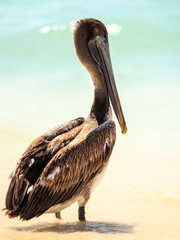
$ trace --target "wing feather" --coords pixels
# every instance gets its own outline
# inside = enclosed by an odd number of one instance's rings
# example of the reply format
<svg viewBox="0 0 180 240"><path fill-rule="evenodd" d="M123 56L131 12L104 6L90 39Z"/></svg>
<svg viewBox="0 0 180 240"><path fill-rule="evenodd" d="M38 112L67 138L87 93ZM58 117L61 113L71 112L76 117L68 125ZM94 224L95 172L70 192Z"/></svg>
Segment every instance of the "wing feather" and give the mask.
<svg viewBox="0 0 180 240"><path fill-rule="evenodd" d="M108 160L115 142L115 123L111 120L109 120L104 123L93 130L81 139L80 140L76 139L65 147L60 150L56 154L47 165L39 178L33 188L33 190L29 193L27 202L22 208L20 214L20 218L28 220L28 219L39 216L53 206L67 201L77 194L81 192L84 187L94 178L99 171L101 171L103 166Z"/></svg>
<svg viewBox="0 0 180 240"><path fill-rule="evenodd" d="M18 210L26 195L27 195L27 191L30 186L34 185L44 169L48 163L58 151L64 147L76 137L82 129L84 121L84 118L77 118L65 124L58 126L46 133L37 138L33 141L25 152L20 159L16 166L15 172L11 174L11 180L8 191L6 197L6 206L7 210ZM11 214L11 212L8 213Z"/></svg>

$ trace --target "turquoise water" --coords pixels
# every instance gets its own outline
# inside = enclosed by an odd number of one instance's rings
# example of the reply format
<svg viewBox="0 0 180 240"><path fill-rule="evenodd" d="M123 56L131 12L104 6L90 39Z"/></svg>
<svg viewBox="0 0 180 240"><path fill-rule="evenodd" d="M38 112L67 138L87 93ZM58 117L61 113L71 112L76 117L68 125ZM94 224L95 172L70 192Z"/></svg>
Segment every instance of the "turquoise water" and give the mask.
<svg viewBox="0 0 180 240"><path fill-rule="evenodd" d="M67 117L75 117L75 113L86 116L89 110L93 91L91 81L86 71L81 65L75 55L72 39L72 28L74 21L87 17L97 18L104 22L108 28L110 33L109 35L111 55L116 80L121 95L126 105L130 104L127 95L127 91L135 86L154 86L158 83L161 92L161 85L166 86L179 85L180 67L180 49L179 45L180 39L180 5L179 1L166 1L156 0L117 1L113 0L109 1L49 1L34 1L2 0L0 4L0 14L1 18L0 25L0 65L1 111L3 123L0 127L4 128L14 126L19 122L25 121L30 124L35 119L33 124L42 124L42 119L48 121L48 116L59 113L58 119L66 120L64 113L73 101L77 108L67 112Z"/></svg>
<svg viewBox="0 0 180 240"><path fill-rule="evenodd" d="M180 9L180 5L179 1L158 1L152 0L145 1L139 0L126 2L122 1L90 1L86 2L82 1L12 1L8 0L1 1L0 8L1 13L0 30L0 49L1 53L0 60L1 83L4 77L11 76L15 74L26 75L54 73L58 73L62 70L66 72L70 65L74 68L73 73L79 64L74 56L74 52L72 44L71 22L86 17L92 17L100 19L107 25L116 24L120 27L120 31L116 35L112 33L110 39L112 60L114 63L114 68L117 73L123 74L123 78L126 84L126 78L128 79L127 83L139 80L147 81L158 72L159 78L166 75L166 81L169 76L173 74L173 80L177 80L177 76L179 73L179 67L180 61L179 56L180 50L179 46L180 38ZM40 30L47 26L52 28L47 34L42 34ZM135 79L132 79L132 72Z"/></svg>

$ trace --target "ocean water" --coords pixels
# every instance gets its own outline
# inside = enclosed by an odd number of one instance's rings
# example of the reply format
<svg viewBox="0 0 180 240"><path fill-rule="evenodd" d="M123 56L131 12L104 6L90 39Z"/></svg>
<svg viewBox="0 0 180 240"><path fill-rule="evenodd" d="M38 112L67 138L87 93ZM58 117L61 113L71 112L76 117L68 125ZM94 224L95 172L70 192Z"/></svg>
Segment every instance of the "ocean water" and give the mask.
<svg viewBox="0 0 180 240"><path fill-rule="evenodd" d="M151 0L119 1L115 0L95 1L69 1L1 0L0 5L0 119L1 182L2 186L0 200L0 207L4 209L4 200L8 184L8 176L21 155L34 138L57 125L79 116L88 116L93 97L93 87L90 77L75 55L72 37L72 31L75 21L88 17L98 18L108 27L111 58L116 82L128 128L127 134L122 136L117 123L117 139L110 166L102 183L88 204L87 211L89 222L82 226L75 222L77 217L75 206L65 211L65 222L60 224L54 220L54 216L44 216L26 223L19 222L19 220L10 220L1 213L0 220L4 239L31 239L32 231L35 239L53 239L62 234L64 239L125 239L145 239L180 240L179 224L180 220L180 179L179 174L180 160L180 93L180 3L176 0L171 1Z"/></svg>
<svg viewBox="0 0 180 240"><path fill-rule="evenodd" d="M0 83L3 94L1 94L1 102L2 112L8 115L11 105L14 110L17 103L19 105L17 113L25 105L28 112L37 107L37 96L41 95L42 107L46 107L46 101L58 97L62 94L64 88L68 87L72 92L75 86L80 87L87 91L87 84L91 84L88 75L76 58L72 41L72 26L74 21L87 17L92 17L100 19L107 25L110 32L110 47L113 65L117 83L120 88L127 88L134 85L141 84L154 84L158 83L164 86L166 83L175 84L179 82L179 66L180 62L179 53L180 30L179 29L179 1L159 1L149 0L145 2L141 0L126 3L123 1L99 1L97 5L95 1L85 3L81 1L13 1L1 1L0 8L1 15L0 28ZM49 95L50 90L53 94L47 99L46 93ZM5 122L10 119L6 116L2 119Z"/></svg>

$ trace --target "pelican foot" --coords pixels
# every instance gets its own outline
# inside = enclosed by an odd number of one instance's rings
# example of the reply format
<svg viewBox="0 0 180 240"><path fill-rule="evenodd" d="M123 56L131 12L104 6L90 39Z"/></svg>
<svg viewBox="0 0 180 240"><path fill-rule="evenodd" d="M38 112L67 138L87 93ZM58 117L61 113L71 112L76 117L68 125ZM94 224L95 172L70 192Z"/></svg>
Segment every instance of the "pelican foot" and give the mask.
<svg viewBox="0 0 180 240"><path fill-rule="evenodd" d="M56 212L55 214L56 218L61 219L62 219L61 216L61 212Z"/></svg>
<svg viewBox="0 0 180 240"><path fill-rule="evenodd" d="M78 215L79 221L82 222L86 221L85 216L85 206L79 206Z"/></svg>

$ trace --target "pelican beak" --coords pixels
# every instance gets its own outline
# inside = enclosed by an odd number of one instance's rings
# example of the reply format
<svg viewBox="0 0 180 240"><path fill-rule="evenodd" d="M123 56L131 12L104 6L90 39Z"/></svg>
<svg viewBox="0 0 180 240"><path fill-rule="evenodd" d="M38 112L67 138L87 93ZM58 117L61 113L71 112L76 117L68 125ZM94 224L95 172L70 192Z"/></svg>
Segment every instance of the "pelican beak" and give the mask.
<svg viewBox="0 0 180 240"><path fill-rule="evenodd" d="M114 77L113 72L110 55L109 50L109 46L108 41L106 38L105 40L103 36L97 36L95 39L90 41L88 45L91 55L94 60L99 68L100 72L103 74L107 88L110 99L115 113L121 128L122 134L125 134L127 131L126 123L124 117L119 98L116 86Z"/></svg>

